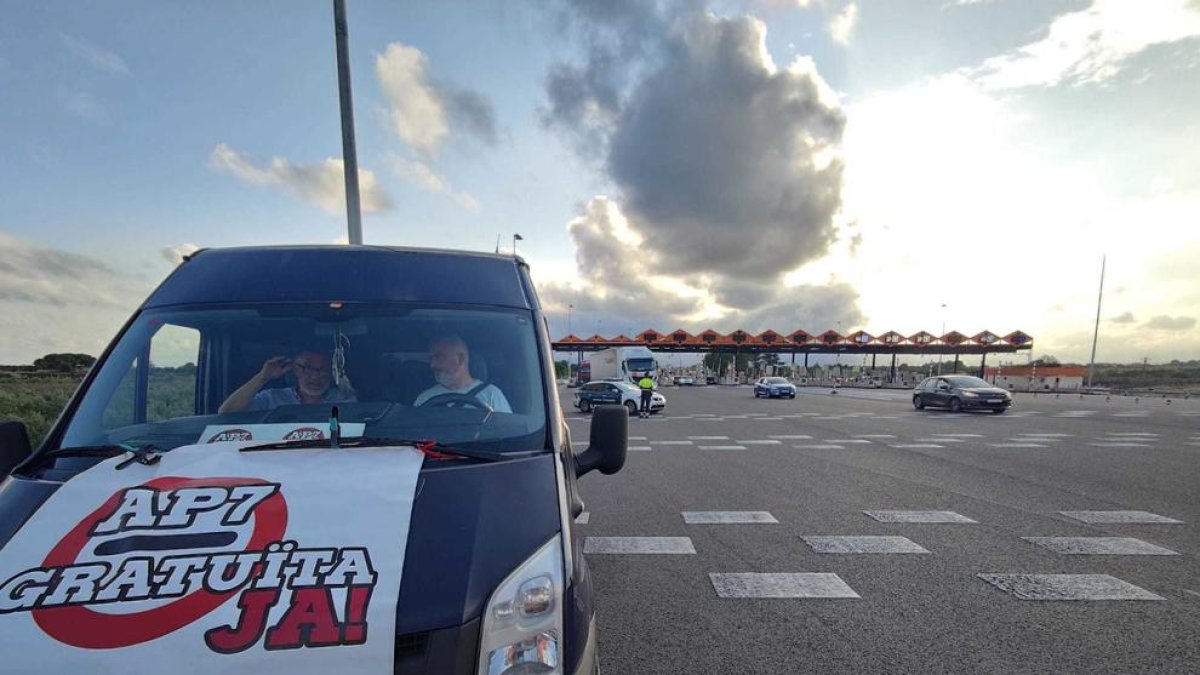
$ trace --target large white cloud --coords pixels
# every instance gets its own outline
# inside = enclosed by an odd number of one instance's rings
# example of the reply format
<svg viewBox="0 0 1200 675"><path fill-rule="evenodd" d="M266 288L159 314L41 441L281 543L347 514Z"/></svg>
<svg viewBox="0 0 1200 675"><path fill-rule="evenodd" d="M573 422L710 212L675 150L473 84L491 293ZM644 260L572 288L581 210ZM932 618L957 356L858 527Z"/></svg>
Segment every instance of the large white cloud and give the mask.
<svg viewBox="0 0 1200 675"><path fill-rule="evenodd" d="M267 164L257 164L224 143L220 143L211 151L210 160L211 165L253 185L279 188L332 214L344 213L346 208L344 162L339 158L328 158L316 165L296 165L285 159L276 157ZM387 210L392 207L391 198L379 184L372 171L359 168L360 204L362 212L369 213Z"/></svg>
<svg viewBox="0 0 1200 675"><path fill-rule="evenodd" d="M1044 38L989 59L979 66L964 72L991 90L1105 82L1117 74L1129 58L1155 45L1171 43L1200 36L1200 5L1193 0L1155 0L1151 2L1133 2L1129 0L1096 0L1087 9L1058 16L1049 26Z"/></svg>

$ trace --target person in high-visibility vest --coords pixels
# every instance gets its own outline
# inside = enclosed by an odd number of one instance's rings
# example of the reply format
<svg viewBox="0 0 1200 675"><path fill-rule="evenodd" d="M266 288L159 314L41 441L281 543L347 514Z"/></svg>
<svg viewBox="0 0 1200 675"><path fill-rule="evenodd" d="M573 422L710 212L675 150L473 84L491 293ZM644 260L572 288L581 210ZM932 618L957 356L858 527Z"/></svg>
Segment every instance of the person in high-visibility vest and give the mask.
<svg viewBox="0 0 1200 675"><path fill-rule="evenodd" d="M640 417L646 417L650 414L653 391L655 385L654 380L646 375L637 382L640 389Z"/></svg>

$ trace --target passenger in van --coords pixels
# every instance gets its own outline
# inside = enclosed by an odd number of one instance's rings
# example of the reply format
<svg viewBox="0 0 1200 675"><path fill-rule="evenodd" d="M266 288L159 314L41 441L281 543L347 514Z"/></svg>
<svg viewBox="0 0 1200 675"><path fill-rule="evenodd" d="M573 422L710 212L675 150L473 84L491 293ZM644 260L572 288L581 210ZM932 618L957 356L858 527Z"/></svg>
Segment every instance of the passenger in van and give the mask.
<svg viewBox="0 0 1200 675"><path fill-rule="evenodd" d="M469 365L470 359L469 349L461 337L453 334L435 338L430 345L430 366L437 384L418 395L413 404L419 406L437 396L445 394L459 394L472 396L490 407L493 412L512 413L511 407L502 391L494 385L482 382L472 376Z"/></svg>
<svg viewBox="0 0 1200 675"><path fill-rule="evenodd" d="M267 360L258 373L231 394L219 407L218 413L239 412L249 410L267 410L286 405L356 402L355 394L347 378L343 377L340 386L333 386L331 365L327 354L315 351L301 351L292 358L277 356ZM261 389L269 382L290 372L294 374L296 385L289 387Z"/></svg>

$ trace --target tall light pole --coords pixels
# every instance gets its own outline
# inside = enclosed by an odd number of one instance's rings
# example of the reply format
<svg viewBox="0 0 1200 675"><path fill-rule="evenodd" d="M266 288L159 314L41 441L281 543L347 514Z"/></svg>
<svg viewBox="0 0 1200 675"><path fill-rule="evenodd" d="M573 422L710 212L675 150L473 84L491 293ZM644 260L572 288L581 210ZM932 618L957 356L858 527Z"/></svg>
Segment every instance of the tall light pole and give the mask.
<svg viewBox="0 0 1200 675"><path fill-rule="evenodd" d="M519 234L515 233L512 236L513 243L512 244L512 253L515 258L517 256L516 243L518 241L523 241L523 237Z"/></svg>
<svg viewBox="0 0 1200 675"><path fill-rule="evenodd" d="M938 337L940 341L945 334L945 315L947 306L945 302L940 305L941 313L941 331ZM939 350L937 368L937 374L940 376L942 372L942 355Z"/></svg>
<svg viewBox="0 0 1200 675"><path fill-rule="evenodd" d="M1088 372L1088 380L1087 385L1089 389L1092 387L1095 364L1095 358L1098 339L1098 332L1100 320L1102 299L1106 264L1106 255L1102 257L1102 265L1098 296L1096 317L1091 355Z"/></svg>
<svg viewBox="0 0 1200 675"><path fill-rule="evenodd" d="M336 55L338 79L343 151L344 179L347 213L348 243L352 245L362 244L362 231L355 134L353 116L350 66L348 54L348 33L346 15L345 0L334 0L334 12Z"/></svg>

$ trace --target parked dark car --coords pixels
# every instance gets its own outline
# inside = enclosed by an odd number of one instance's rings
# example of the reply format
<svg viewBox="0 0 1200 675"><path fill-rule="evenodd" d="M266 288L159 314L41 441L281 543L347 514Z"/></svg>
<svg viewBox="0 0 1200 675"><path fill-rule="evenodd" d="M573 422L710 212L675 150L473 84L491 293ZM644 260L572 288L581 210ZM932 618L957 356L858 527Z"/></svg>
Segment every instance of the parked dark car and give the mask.
<svg viewBox="0 0 1200 675"><path fill-rule="evenodd" d="M990 410L995 414L1001 414L1011 406L1013 401L1010 393L977 377L961 375L949 375L925 378L914 390L912 402L915 408L920 410L928 406L944 407L953 412L964 410L985 409Z"/></svg>
<svg viewBox="0 0 1200 675"><path fill-rule="evenodd" d="M605 405L623 405L631 415L637 414L640 406L641 389L625 381L601 381L585 384L576 391L574 398L574 405L582 412L587 413L592 411L596 406ZM651 401L651 413L656 413L661 411L665 408L666 400L662 394L654 392Z"/></svg>

